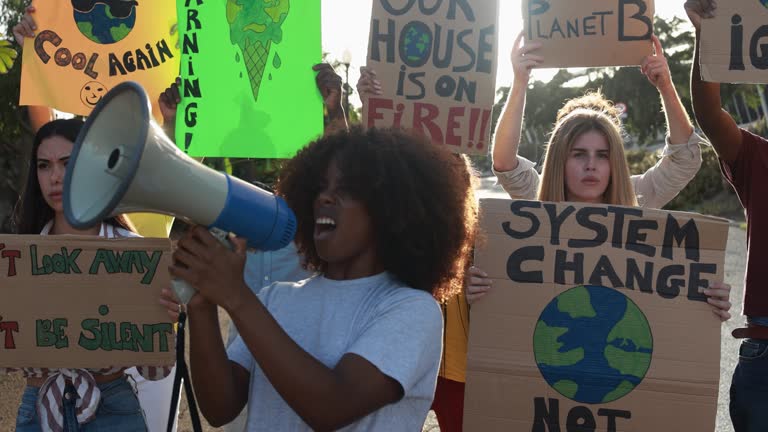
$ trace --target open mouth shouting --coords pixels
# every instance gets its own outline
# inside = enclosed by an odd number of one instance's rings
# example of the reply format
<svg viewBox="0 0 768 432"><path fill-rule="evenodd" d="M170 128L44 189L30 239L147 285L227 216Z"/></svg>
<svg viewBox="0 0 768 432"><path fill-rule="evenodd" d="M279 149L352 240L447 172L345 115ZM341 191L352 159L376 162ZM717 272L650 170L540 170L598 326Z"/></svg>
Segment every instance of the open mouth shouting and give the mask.
<svg viewBox="0 0 768 432"><path fill-rule="evenodd" d="M336 229L336 221L331 217L326 216L316 217L314 236L315 240L322 240L328 238Z"/></svg>

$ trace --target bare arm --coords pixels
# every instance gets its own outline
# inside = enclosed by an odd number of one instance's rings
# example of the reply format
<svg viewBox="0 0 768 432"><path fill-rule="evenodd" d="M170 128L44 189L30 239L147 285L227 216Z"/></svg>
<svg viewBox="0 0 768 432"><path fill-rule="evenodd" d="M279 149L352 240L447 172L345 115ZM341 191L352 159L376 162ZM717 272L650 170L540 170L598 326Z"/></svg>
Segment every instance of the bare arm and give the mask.
<svg viewBox="0 0 768 432"><path fill-rule="evenodd" d="M493 155L493 164L496 171L502 172L514 170L518 165L517 154L520 141L525 104L526 93L532 67L541 63L542 57L530 53L541 47L539 43L533 43L521 46L523 34L521 33L516 40L511 54L514 72L514 81L494 134Z"/></svg>
<svg viewBox="0 0 768 432"><path fill-rule="evenodd" d="M54 116L53 109L45 106L27 106L31 129L36 133L42 126L51 121L54 120Z"/></svg>
<svg viewBox="0 0 768 432"><path fill-rule="evenodd" d="M673 83L667 60L663 53L663 49L659 40L654 34L652 40L654 45L655 51L654 55L647 56L643 61L641 70L651 83L656 87L660 94L668 128L670 143L675 144L687 143L693 131L693 127L680 99Z"/></svg>
<svg viewBox="0 0 768 432"><path fill-rule="evenodd" d="M245 262L245 243L238 240L235 252L226 249L203 228L197 227L180 240L173 259L180 264L170 267L171 274L188 281L203 295L214 303L222 305L232 318L243 340L271 384L293 410L312 428L318 430L335 430L355 421L386 405L401 400L404 391L397 381L384 374L372 364L360 356L346 353L332 369L326 366L304 350L284 331L245 283L242 276ZM215 354L196 353L197 358L203 361L216 360L215 367L229 371L221 360L225 357L221 340L219 336L213 349L207 345L205 349ZM206 335L206 341L212 341L214 336L206 332L219 331L214 311L209 311L203 325L195 325L193 331ZM221 402L207 400L206 405L216 407L205 415L215 414L215 420L227 419L232 411L227 411ZM215 386L230 395L240 393L228 377L217 374L218 378L226 381ZM209 361L204 368L209 371L214 367ZM239 403L241 399L231 396L231 401Z"/></svg>
<svg viewBox="0 0 768 432"><path fill-rule="evenodd" d="M704 82L701 78L700 59L701 21L714 15L715 5L712 0L688 0L684 5L689 18L696 30L696 38L694 56L691 75L691 91L694 114L699 125L714 147L719 157L726 162L732 162L736 160L740 151L742 143L742 136L739 127L730 115L722 109L719 83Z"/></svg>
<svg viewBox="0 0 768 432"><path fill-rule="evenodd" d="M228 359L221 337L218 316L218 311L216 306L196 298L190 302L189 326L190 332L190 369L196 397L202 413L210 424L216 427L224 425L235 419L247 403L250 379L250 373L240 365Z"/></svg>
<svg viewBox="0 0 768 432"><path fill-rule="evenodd" d="M700 55L700 30L696 31L696 42L691 77L691 91L694 114L699 125L712 144L719 157L727 162L734 162L739 154L742 143L742 135L738 126L729 113L722 109L719 83L704 82L701 78L699 61Z"/></svg>
<svg viewBox="0 0 768 432"><path fill-rule="evenodd" d="M325 133L332 133L336 131L348 129L347 117L342 102L343 95L342 82L341 78L328 63L321 63L313 66L313 70L317 72L316 81L316 85L320 93L323 98L325 109L327 113L327 123L325 127Z"/></svg>

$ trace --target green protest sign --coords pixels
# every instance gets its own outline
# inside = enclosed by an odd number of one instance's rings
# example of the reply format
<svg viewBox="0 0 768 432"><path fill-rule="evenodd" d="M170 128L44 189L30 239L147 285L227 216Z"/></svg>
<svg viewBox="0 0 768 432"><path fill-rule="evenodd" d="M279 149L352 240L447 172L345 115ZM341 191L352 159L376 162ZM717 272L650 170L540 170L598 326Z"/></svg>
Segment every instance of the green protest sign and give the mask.
<svg viewBox="0 0 768 432"><path fill-rule="evenodd" d="M177 0L181 52L182 101L178 108L176 124L176 144L191 156L276 158L289 158L308 142L323 133L322 100L315 84L315 73L312 68L321 58L320 4L319 0L233 0L210 2L199 0Z"/></svg>

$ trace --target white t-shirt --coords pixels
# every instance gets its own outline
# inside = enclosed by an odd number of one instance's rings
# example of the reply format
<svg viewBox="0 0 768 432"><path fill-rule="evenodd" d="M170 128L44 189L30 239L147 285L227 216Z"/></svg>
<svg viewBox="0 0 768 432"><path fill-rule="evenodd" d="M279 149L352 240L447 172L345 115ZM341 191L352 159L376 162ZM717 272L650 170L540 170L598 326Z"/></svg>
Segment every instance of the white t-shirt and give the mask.
<svg viewBox="0 0 768 432"><path fill-rule="evenodd" d="M276 283L264 288L258 293L258 297L289 336L306 351L329 368L333 368L346 353L353 353L364 358L402 386L404 395L398 402L383 407L343 429L347 431L414 431L421 430L433 399L442 349L442 316L438 304L429 293L404 286L386 272L366 278L339 281L317 276L295 283ZM228 357L251 372L247 431L303 431L311 429L287 404L272 386L243 342L239 335L228 349Z"/></svg>

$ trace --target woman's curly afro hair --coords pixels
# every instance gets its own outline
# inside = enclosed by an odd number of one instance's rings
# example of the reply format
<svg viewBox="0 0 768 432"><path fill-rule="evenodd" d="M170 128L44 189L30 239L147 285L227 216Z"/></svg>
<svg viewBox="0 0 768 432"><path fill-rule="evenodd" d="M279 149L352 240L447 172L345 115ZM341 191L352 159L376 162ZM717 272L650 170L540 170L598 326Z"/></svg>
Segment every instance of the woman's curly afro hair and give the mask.
<svg viewBox="0 0 768 432"><path fill-rule="evenodd" d="M385 269L410 287L430 292L439 300L444 300L460 291L476 233L477 205L474 193L475 178L466 157L452 154L444 147L399 130L353 128L322 137L301 150L283 169L276 188L296 214L298 225L295 241L309 268L323 273L326 263L318 256L314 243L314 202L324 184L329 164L335 162L346 192L364 204L370 216L379 260Z"/></svg>

